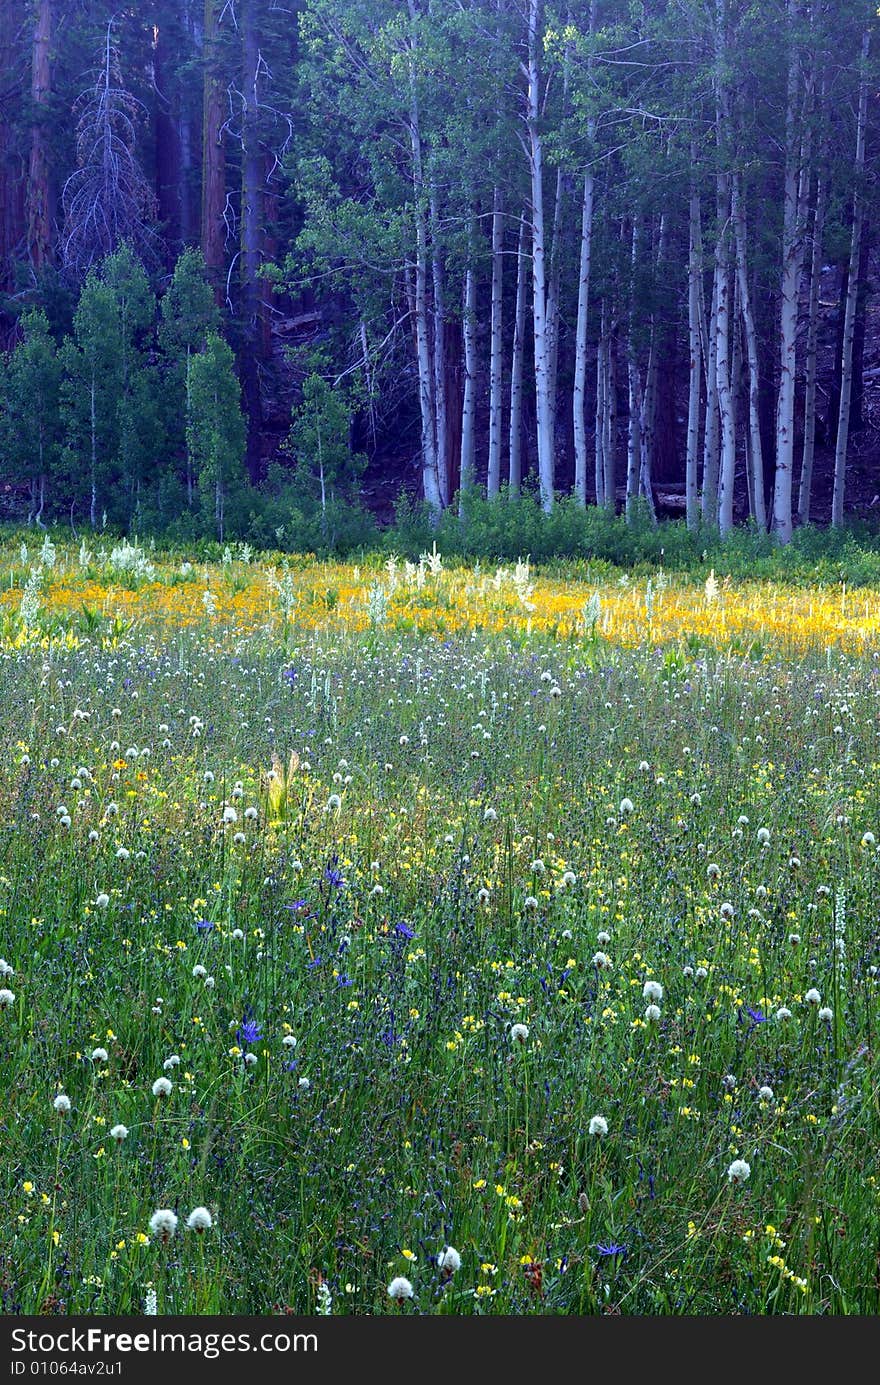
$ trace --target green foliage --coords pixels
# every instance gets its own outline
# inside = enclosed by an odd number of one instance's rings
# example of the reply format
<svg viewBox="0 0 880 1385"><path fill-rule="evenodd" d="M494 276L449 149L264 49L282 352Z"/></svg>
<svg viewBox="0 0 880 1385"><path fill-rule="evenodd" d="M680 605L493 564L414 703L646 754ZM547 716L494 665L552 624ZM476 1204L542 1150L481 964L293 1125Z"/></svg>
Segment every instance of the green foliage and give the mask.
<svg viewBox="0 0 880 1385"><path fill-rule="evenodd" d="M221 542L225 539L225 510L230 494L243 485L243 466L246 436L245 422L240 405L240 389L234 368L234 358L230 347L217 333L208 332L204 350L190 357L187 380L187 416L186 433L188 454L194 473L199 477L200 495L203 512L212 516L217 539Z"/></svg>
<svg viewBox="0 0 880 1385"><path fill-rule="evenodd" d="M31 310L21 319L22 339L3 365L2 385L5 407L0 418L0 450L8 468L15 477L28 479L31 484L30 515L42 515L47 492L56 473L61 455L61 430L59 408L59 396L61 381L61 363L46 315L40 310Z"/></svg>

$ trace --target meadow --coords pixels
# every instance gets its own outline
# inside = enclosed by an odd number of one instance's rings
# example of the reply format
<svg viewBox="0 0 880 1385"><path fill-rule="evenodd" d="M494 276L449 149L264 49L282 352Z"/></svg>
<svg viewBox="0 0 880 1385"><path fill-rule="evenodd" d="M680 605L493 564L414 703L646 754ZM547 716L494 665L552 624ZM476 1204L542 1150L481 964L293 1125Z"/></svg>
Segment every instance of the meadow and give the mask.
<svg viewBox="0 0 880 1385"><path fill-rule="evenodd" d="M436 548L415 563L382 556L347 565L231 547L210 562L99 538L72 545L26 533L0 545L0 1293L3 1313L873 1314L880 1311L880 1086L875 1029L880 1021L880 590L615 574L606 564L569 582L519 564L448 569Z"/></svg>

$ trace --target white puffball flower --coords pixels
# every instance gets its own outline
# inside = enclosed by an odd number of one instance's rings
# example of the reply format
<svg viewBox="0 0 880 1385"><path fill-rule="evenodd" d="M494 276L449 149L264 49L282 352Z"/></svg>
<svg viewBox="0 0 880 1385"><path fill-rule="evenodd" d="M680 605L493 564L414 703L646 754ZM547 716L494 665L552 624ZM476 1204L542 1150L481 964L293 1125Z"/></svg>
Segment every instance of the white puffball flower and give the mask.
<svg viewBox="0 0 880 1385"><path fill-rule="evenodd" d="M12 1006L15 1000L15 993L6 987L0 990L0 1009L8 1008Z"/></svg>
<svg viewBox="0 0 880 1385"><path fill-rule="evenodd" d="M53 1099L53 1106L56 1112L63 1115L69 1113L71 1109L71 1102L69 1097L65 1093L60 1093Z"/></svg>
<svg viewBox="0 0 880 1385"><path fill-rule="evenodd" d="M659 1022L661 1015L660 1009L656 1004L652 1004L646 1007L644 1014L645 1021L650 1024Z"/></svg>
<svg viewBox="0 0 880 1385"><path fill-rule="evenodd" d="M187 1219L186 1223L186 1227L199 1233L211 1229L213 1222L211 1214L207 1208L200 1206L192 1210Z"/></svg>
<svg viewBox="0 0 880 1385"><path fill-rule="evenodd" d="M309 1091L311 1084L309 1077L302 1076L298 1081L298 1088L304 1091Z"/></svg>
<svg viewBox="0 0 880 1385"><path fill-rule="evenodd" d="M95 1047L91 1053L91 1060L94 1062L108 1062L108 1051L102 1047Z"/></svg>
<svg viewBox="0 0 880 1385"><path fill-rule="evenodd" d="M497 811L491 807L487 807L484 811L483 817L484 821L497 821Z"/></svg>
<svg viewBox="0 0 880 1385"><path fill-rule="evenodd" d="M733 918L735 912L733 905L729 902L723 902L719 911L722 918L729 920Z"/></svg>
<svg viewBox="0 0 880 1385"><path fill-rule="evenodd" d="M255 821L258 817L258 808L252 805L246 808L244 812L244 816L247 821Z"/></svg>
<svg viewBox="0 0 880 1385"><path fill-rule="evenodd" d="M607 1119L601 1115L595 1115L589 1120L588 1131L589 1135L595 1137L602 1137L607 1136L609 1127Z"/></svg>
<svg viewBox="0 0 880 1385"><path fill-rule="evenodd" d="M282 1045L289 1049L294 1049L297 1045L297 1038L291 1034L283 1036Z"/></svg>
<svg viewBox="0 0 880 1385"><path fill-rule="evenodd" d="M195 964L192 969L192 975L196 978L204 978L207 974L207 970L203 964Z"/></svg>
<svg viewBox="0 0 880 1385"><path fill-rule="evenodd" d="M619 808L619 813L623 815L631 814L634 810L634 805L632 799L625 797L620 801Z"/></svg>
<svg viewBox="0 0 880 1385"><path fill-rule="evenodd" d="M0 958L0 978L6 979L14 976L14 969L4 958Z"/></svg>
<svg viewBox="0 0 880 1385"><path fill-rule="evenodd" d="M563 874L561 880L561 885L564 887L572 887L577 881L576 873L570 870L566 870Z"/></svg>
<svg viewBox="0 0 880 1385"><path fill-rule="evenodd" d="M158 1098L170 1095L173 1085L167 1078L161 1077L155 1080L151 1088L153 1096Z"/></svg>
<svg viewBox="0 0 880 1385"><path fill-rule="evenodd" d="M807 1004L818 1006L821 1004L821 995L818 989L814 988L810 988L804 995L804 999Z"/></svg>
<svg viewBox="0 0 880 1385"><path fill-rule="evenodd" d="M115 1125L111 1128L109 1133L111 1138L118 1143L122 1143L127 1138L129 1131L127 1127L120 1123Z"/></svg>
<svg viewBox="0 0 880 1385"><path fill-rule="evenodd" d="M457 1249L451 1246L447 1246L437 1257L437 1263L439 1268L446 1277L450 1277L460 1269L461 1265L461 1257Z"/></svg>
<svg viewBox="0 0 880 1385"><path fill-rule="evenodd" d="M644 983L643 990L643 997L646 1001L653 1002L658 1002L662 1001L664 992L663 987L659 982L652 980L648 980Z"/></svg>
<svg viewBox="0 0 880 1385"><path fill-rule="evenodd" d="M592 958L592 965L599 970L611 969L613 965L607 954L601 951L597 951Z"/></svg>
<svg viewBox="0 0 880 1385"><path fill-rule="evenodd" d="M833 1008L826 1006L820 1008L817 1013L819 1021L831 1022L833 1019Z"/></svg>
<svg viewBox="0 0 880 1385"><path fill-rule="evenodd" d="M524 897L523 906L526 910L537 910L539 906L539 902L537 898L531 895Z"/></svg>
<svg viewBox="0 0 880 1385"><path fill-rule="evenodd" d="M767 1085L762 1085L758 1090L758 1098L763 1101L772 1102L774 1099L774 1093L772 1088Z"/></svg>
<svg viewBox="0 0 880 1385"><path fill-rule="evenodd" d="M788 1020L792 1017L792 1012L788 1007L782 1006L777 1009L775 1013L775 1019L780 1022Z"/></svg>
<svg viewBox="0 0 880 1385"><path fill-rule="evenodd" d="M413 1297L414 1291L412 1284L409 1279L403 1276L399 1276L394 1278L388 1286L387 1292L389 1297L401 1304L405 1300Z"/></svg>
<svg viewBox="0 0 880 1385"><path fill-rule="evenodd" d="M751 1167L744 1159L735 1159L729 1166L727 1173L729 1183L734 1184L742 1184L746 1182L750 1176L751 1172Z"/></svg>
<svg viewBox="0 0 880 1385"><path fill-rule="evenodd" d="M510 1038L512 1042L525 1043L529 1036L529 1027L521 1023L517 1023L512 1026L510 1032Z"/></svg>
<svg viewBox="0 0 880 1385"><path fill-rule="evenodd" d="M611 942L611 935L609 932L602 930L597 935L597 942L603 946Z"/></svg>
<svg viewBox="0 0 880 1385"><path fill-rule="evenodd" d="M737 1079L733 1074L727 1074L722 1077L721 1081L722 1085L726 1091L731 1092L736 1089Z"/></svg>
<svg viewBox="0 0 880 1385"><path fill-rule="evenodd" d="M150 1231L155 1236L159 1236L163 1242L167 1242L176 1231L178 1219L175 1213L170 1209L159 1209L152 1214L149 1223Z"/></svg>
<svg viewBox="0 0 880 1385"><path fill-rule="evenodd" d="M233 843L237 845L243 845L246 841L246 837L244 833L238 830L233 837Z"/></svg>
<svg viewBox="0 0 880 1385"><path fill-rule="evenodd" d="M243 940L244 936L243 930L237 928L232 931L232 938L236 940Z"/></svg>
<svg viewBox="0 0 880 1385"><path fill-rule="evenodd" d="M338 811L341 807L341 803L342 801L340 795L332 793L328 798L326 807L328 811Z"/></svg>
<svg viewBox="0 0 880 1385"><path fill-rule="evenodd" d="M108 894L102 892L98 894L95 900L95 904L97 908L105 909L109 906L110 898Z"/></svg>
<svg viewBox="0 0 880 1385"><path fill-rule="evenodd" d="M760 845L767 845L770 840L770 833L768 829L764 827L757 829L756 838Z"/></svg>
<svg viewBox="0 0 880 1385"><path fill-rule="evenodd" d="M243 1055L243 1061L246 1067L250 1068L256 1066L258 1060L257 1055L250 1052L248 1052Z"/></svg>
<svg viewBox="0 0 880 1385"><path fill-rule="evenodd" d="M873 833L869 831L866 831L861 838L861 845L866 848L873 847L876 843L876 839Z"/></svg>
<svg viewBox="0 0 880 1385"><path fill-rule="evenodd" d="M225 824L231 824L237 822L238 816L236 809L232 805L228 805L223 808L222 819Z"/></svg>
<svg viewBox="0 0 880 1385"><path fill-rule="evenodd" d="M177 1054L173 1054L163 1061L163 1067L165 1071L169 1071L180 1065L180 1058ZM163 1003L158 997L156 1002L159 1004Z"/></svg>

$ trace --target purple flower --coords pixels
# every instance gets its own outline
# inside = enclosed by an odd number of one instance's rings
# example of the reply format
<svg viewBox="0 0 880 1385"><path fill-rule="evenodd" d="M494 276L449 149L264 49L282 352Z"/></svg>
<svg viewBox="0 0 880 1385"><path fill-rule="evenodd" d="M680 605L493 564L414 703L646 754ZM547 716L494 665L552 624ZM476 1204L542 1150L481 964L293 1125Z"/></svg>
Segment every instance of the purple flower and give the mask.
<svg viewBox="0 0 880 1385"><path fill-rule="evenodd" d="M252 1046L264 1038L259 1023L251 1014L245 1014L236 1036L239 1047L246 1048Z"/></svg>
<svg viewBox="0 0 880 1385"><path fill-rule="evenodd" d="M207 933L213 931L215 926L212 920L205 919L199 919L195 925L196 929L201 933Z"/></svg>
<svg viewBox="0 0 880 1385"><path fill-rule="evenodd" d="M406 923L400 922L395 925L394 932L400 937L407 940L412 940L415 936L415 931L409 927Z"/></svg>
<svg viewBox="0 0 880 1385"><path fill-rule="evenodd" d="M619 1255L624 1257L628 1254L628 1249L626 1245L612 1242L606 1245L598 1244L596 1247L597 1252L600 1257L611 1257Z"/></svg>

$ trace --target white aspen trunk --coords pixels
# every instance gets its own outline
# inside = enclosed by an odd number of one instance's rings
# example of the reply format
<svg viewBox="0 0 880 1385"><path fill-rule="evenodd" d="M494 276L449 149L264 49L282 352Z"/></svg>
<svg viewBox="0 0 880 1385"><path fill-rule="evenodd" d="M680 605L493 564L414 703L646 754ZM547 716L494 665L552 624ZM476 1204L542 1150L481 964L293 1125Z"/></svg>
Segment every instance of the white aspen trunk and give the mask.
<svg viewBox="0 0 880 1385"><path fill-rule="evenodd" d="M525 251L526 219L524 213L520 220L517 250L517 277L511 366L508 482L510 497L516 496L520 493L522 448L521 431L522 389L526 316L526 258Z"/></svg>
<svg viewBox="0 0 880 1385"><path fill-rule="evenodd" d="M540 127L539 58L541 39L539 27L542 0L529 0L527 84L527 106L528 146L531 195L534 359L536 398L538 470L541 505L546 514L552 512L554 496L553 412L551 394L551 346L548 328L547 303L547 273L543 200L543 145Z"/></svg>
<svg viewBox="0 0 880 1385"><path fill-rule="evenodd" d="M589 169L584 176L582 205L578 303L575 339L575 360L573 394L573 430L575 457L575 498L584 507L587 502L587 450L585 406L587 359L587 338L594 190L594 175ZM592 142L595 124L591 121L589 135Z"/></svg>
<svg viewBox="0 0 880 1385"><path fill-rule="evenodd" d="M476 386L476 275L473 266L469 264L466 270L465 279L462 329L463 339L464 373L462 411L460 465L459 516L463 515L466 495L474 483Z"/></svg>
<svg viewBox="0 0 880 1385"><path fill-rule="evenodd" d="M783 233L780 326L780 380L777 401L776 432L776 465L772 525L775 536L782 543L790 542L792 534L792 510L796 344L800 266L799 188L801 143L796 130L798 100L801 81L800 62L797 46L793 40L789 62L786 108L786 155L783 200ZM787 15L791 26L798 12L797 0L787 0Z"/></svg>
<svg viewBox="0 0 880 1385"><path fill-rule="evenodd" d="M758 528L763 532L767 527L767 519L763 472L763 458L759 416L759 363L756 331L748 277L746 223L742 202L740 178L738 173L733 176L732 191L732 218L736 249L736 268L740 308L744 330L748 368L749 440L749 465L751 508Z"/></svg>
<svg viewBox="0 0 880 1385"><path fill-rule="evenodd" d="M634 331L636 316L636 307L634 299L634 287L631 286L627 330L628 410L627 461L625 511L628 522L633 516L633 507L639 492L639 481L641 462L641 384ZM638 215L633 220L631 243L631 271L634 285L639 248L640 231Z"/></svg>
<svg viewBox="0 0 880 1385"><path fill-rule="evenodd" d="M718 511L719 439L720 434L717 381L717 335L716 328L718 277L717 273L713 273L713 292L706 332L707 341L706 362L706 399L701 506L702 518L705 523L712 525L717 524Z"/></svg>
<svg viewBox="0 0 880 1385"><path fill-rule="evenodd" d="M594 476L595 502L597 506L603 506L605 502L604 446L606 397L607 384L606 379L606 307L603 299L601 309L600 337L597 349L596 362L596 395L594 441Z"/></svg>
<svg viewBox="0 0 880 1385"><path fill-rule="evenodd" d="M432 193L430 205L432 240L433 341L432 360L434 428L438 478L441 502L445 508L451 500L450 489L447 418L447 401L445 363L445 319L443 266L438 227L438 219L436 199Z"/></svg>
<svg viewBox="0 0 880 1385"><path fill-rule="evenodd" d="M607 356L605 372L605 411L603 448L605 464L605 477L604 484L606 508L613 514L616 509L616 458L617 436L617 366L614 345L614 336L617 324L612 320L610 327L606 346Z"/></svg>
<svg viewBox="0 0 880 1385"><path fill-rule="evenodd" d="M860 82L856 137L856 148L853 175L853 219L844 323L840 398L836 444L831 519L832 527L839 528L843 526L846 467L852 388L852 364L864 206L861 186L865 165L865 133L867 117L868 84L866 71L870 42L870 32L866 29L862 41Z"/></svg>
<svg viewBox="0 0 880 1385"><path fill-rule="evenodd" d="M810 522L812 477L815 448L817 380L818 376L818 347L819 301L821 278L825 209L827 198L827 177L820 158L820 169L818 174L812 232L808 321L805 362L804 437L798 503L798 519L803 526Z"/></svg>
<svg viewBox="0 0 880 1385"><path fill-rule="evenodd" d="M730 107L727 69L728 57L727 0L716 0L716 53L718 74L716 80L716 152L719 166L716 179L717 221L715 252L715 357L721 450L720 457L718 497L718 527L721 538L725 538L733 526L736 439L731 378L731 307L729 233L731 202L729 160L732 150Z"/></svg>
<svg viewBox="0 0 880 1385"><path fill-rule="evenodd" d="M653 476L656 442L656 427L658 399L659 357L658 326L655 317L652 313L651 340L642 409L641 426L641 457L640 488L647 503L652 519L656 524L656 513L653 496ZM661 213L657 248L656 263L658 274L662 273L665 265L668 239L667 231L668 221L665 213Z"/></svg>
<svg viewBox="0 0 880 1385"><path fill-rule="evenodd" d="M500 483L501 444L503 423L502 324L503 265L503 192L497 185L493 193L490 363L489 432L487 470L487 497L492 498L498 495Z"/></svg>
<svg viewBox="0 0 880 1385"><path fill-rule="evenodd" d="M435 434L434 385L428 325L427 292L427 236L425 212L421 139L418 121L418 108L414 91L412 97L410 127L413 169L414 214L416 235L415 288L415 311L421 426L423 495L433 516L438 519L443 507L440 489Z"/></svg>
<svg viewBox="0 0 880 1385"><path fill-rule="evenodd" d="M90 502L90 524L93 531L96 526L97 490L97 435L96 412L96 383L95 370L93 366L90 379L90 440L91 444L90 461L90 481L91 485Z"/></svg>
<svg viewBox="0 0 880 1385"><path fill-rule="evenodd" d="M556 427L556 405L560 326L559 308L561 271L560 256L561 229L563 225L566 183L560 167L557 172L547 299L547 329L549 348L549 376L548 389L550 409L551 453L555 457Z"/></svg>
<svg viewBox="0 0 880 1385"><path fill-rule="evenodd" d="M699 425L702 359L700 321L700 283L702 270L700 251L700 197L692 175L689 203L688 308L689 379L686 465L686 523L688 530L696 530L699 520L698 467L700 423ZM691 145L691 165L693 170L696 160L695 146Z"/></svg>

